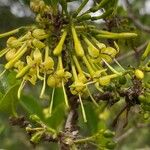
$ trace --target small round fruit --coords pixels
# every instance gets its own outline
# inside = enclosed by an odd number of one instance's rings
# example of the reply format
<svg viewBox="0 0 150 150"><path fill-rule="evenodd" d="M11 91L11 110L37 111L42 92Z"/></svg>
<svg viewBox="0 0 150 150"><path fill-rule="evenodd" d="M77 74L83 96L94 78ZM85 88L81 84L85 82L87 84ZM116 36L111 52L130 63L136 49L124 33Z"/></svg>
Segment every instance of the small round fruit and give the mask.
<svg viewBox="0 0 150 150"><path fill-rule="evenodd" d="M110 141L107 142L105 147L109 149L114 149L116 146L116 142Z"/></svg>
<svg viewBox="0 0 150 150"><path fill-rule="evenodd" d="M109 130L105 130L103 134L104 137L106 138L110 138L114 137L115 133Z"/></svg>

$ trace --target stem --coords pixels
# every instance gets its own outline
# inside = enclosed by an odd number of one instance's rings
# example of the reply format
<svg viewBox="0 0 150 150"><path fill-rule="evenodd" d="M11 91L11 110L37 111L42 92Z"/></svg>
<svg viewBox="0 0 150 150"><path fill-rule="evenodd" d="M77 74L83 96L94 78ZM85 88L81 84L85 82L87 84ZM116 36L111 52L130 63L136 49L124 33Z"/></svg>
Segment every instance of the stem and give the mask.
<svg viewBox="0 0 150 150"><path fill-rule="evenodd" d="M0 34L0 38L3 38L14 34L19 32L21 28L17 28L19 29L15 29L11 31L3 33L4 34Z"/></svg>
<svg viewBox="0 0 150 150"><path fill-rule="evenodd" d="M95 139L98 135L99 137L99 133L98 133L94 135L83 139L79 139L74 141L74 143L78 144L83 143L84 143L94 140L94 137Z"/></svg>

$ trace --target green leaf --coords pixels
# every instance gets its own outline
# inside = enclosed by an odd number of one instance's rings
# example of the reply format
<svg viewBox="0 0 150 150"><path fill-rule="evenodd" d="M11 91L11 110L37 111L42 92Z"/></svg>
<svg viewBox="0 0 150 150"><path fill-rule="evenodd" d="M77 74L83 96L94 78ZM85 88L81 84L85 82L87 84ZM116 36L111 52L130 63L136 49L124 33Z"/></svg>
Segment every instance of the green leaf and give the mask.
<svg viewBox="0 0 150 150"><path fill-rule="evenodd" d="M84 106L87 119L87 123L85 123L84 124L82 115L78 115L80 116L79 122L81 125L83 129L83 130L87 130L85 132L88 134L92 135L92 134L97 132L98 130L98 126L99 118L98 111L95 110L97 110L95 106L94 107L93 103L89 102L88 103L84 103ZM82 114L81 111L80 109L80 114Z"/></svg>
<svg viewBox="0 0 150 150"><path fill-rule="evenodd" d="M19 85L19 81L17 81L15 77L16 73L14 72L5 72L3 76L1 76L0 81L0 111L3 112L10 114L16 115L16 113L15 108L18 101L17 98L17 93ZM4 69L4 68L1 64L0 66L0 71L1 73Z"/></svg>
<svg viewBox="0 0 150 150"><path fill-rule="evenodd" d="M0 101L0 111L10 114L12 114L16 116L16 112L15 110L17 102L18 102L17 95L19 84L20 83L17 83L11 87L10 88L4 95Z"/></svg>
<svg viewBox="0 0 150 150"><path fill-rule="evenodd" d="M22 95L20 101L19 101L22 107L31 115L31 114L35 114L39 117L40 117L41 120L43 117L42 108L35 98L32 96L26 95Z"/></svg>
<svg viewBox="0 0 150 150"><path fill-rule="evenodd" d="M47 4L53 5L52 6L56 7L57 3L58 5L59 0L45 0L43 1Z"/></svg>
<svg viewBox="0 0 150 150"><path fill-rule="evenodd" d="M64 96L62 88L56 88L55 90L54 99L54 103L53 107L52 116L46 119L47 124L51 127L55 129L59 129L57 128L61 127L62 124L65 116L65 107L64 100Z"/></svg>

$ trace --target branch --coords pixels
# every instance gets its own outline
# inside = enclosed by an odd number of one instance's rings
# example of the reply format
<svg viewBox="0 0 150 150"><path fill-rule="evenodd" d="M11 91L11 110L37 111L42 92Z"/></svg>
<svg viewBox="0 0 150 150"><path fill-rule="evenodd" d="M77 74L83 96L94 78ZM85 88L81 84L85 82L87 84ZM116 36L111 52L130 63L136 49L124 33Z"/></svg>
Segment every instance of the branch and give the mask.
<svg viewBox="0 0 150 150"><path fill-rule="evenodd" d="M150 33L150 27L145 25L141 23L139 19L138 20L137 16L134 15L136 14L134 14L131 6L128 0L124 0L125 2L125 3L127 10L128 16L132 21L136 27L143 31L147 33Z"/></svg>
<svg viewBox="0 0 150 150"><path fill-rule="evenodd" d="M148 128L146 127L150 128L150 124L138 124L134 127L129 129L123 134L115 139L116 142L119 142L123 140L129 136L134 132L139 129L144 128Z"/></svg>
<svg viewBox="0 0 150 150"><path fill-rule="evenodd" d="M143 51L143 50L146 46L148 43L148 41L147 41L141 45L135 49L137 50L135 51L131 51L127 53L126 53L123 55L117 58L117 61L120 61L125 59L135 54L135 53L138 54L142 51Z"/></svg>
<svg viewBox="0 0 150 150"><path fill-rule="evenodd" d="M78 102L78 98L77 96L73 96L70 92L67 92L70 102L69 100L70 104L70 109L68 113L66 121L64 127L64 131L60 134L60 138L59 142L60 148L62 150L68 150L72 147L73 143L73 141L77 138L78 134L78 128L77 124L78 118L78 110L77 110L79 105Z"/></svg>

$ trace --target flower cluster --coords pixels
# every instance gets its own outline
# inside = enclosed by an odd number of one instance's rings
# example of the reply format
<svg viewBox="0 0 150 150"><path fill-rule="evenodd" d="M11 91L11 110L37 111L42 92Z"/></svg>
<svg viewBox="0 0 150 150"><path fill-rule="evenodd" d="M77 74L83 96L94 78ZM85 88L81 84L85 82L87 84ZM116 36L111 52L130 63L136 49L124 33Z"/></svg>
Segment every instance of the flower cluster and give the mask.
<svg viewBox="0 0 150 150"><path fill-rule="evenodd" d="M95 88L101 92L103 92L103 87L108 86L113 79L121 76L123 73L115 70L110 64L115 58L119 51L118 45L114 41L114 45L113 47L99 41L99 37L114 38L120 38L136 36L136 34L132 33L113 33L96 29L89 25L85 25L79 24L75 20L70 17L68 23L63 25L59 31L59 36L57 36L51 32L53 28L51 20L53 17L51 13L55 11L51 7L46 5L42 0L38 0L34 1L31 1L31 7L33 11L37 13L36 20L38 25L24 28L20 28L0 35L0 37L10 36L7 41L6 48L0 52L0 57L5 56L7 62L5 65L5 70L1 74L1 75L7 70L12 70L16 71L16 78L22 79L21 85L18 90L18 98L20 98L22 89L27 81L31 82L34 86L38 80L43 81L43 85L41 90L40 97L42 98L44 94L46 86L53 88L50 111L51 114L54 96L55 88L63 88L65 102L67 107L69 107L68 100L66 92L66 85L69 85L70 91L73 95L77 95L79 97L79 101L81 105L84 121L87 122L86 117L81 97L86 93L88 94L95 105L98 106L91 93L89 87L90 85L94 85ZM25 29L25 34L17 38L17 37L12 36L20 31L21 29ZM65 61L70 63L68 68L64 62L64 59L66 59ZM51 43L58 43L52 46ZM50 13L51 17L48 17ZM89 33L84 31L90 31ZM80 15L77 19L79 20Z"/></svg>

